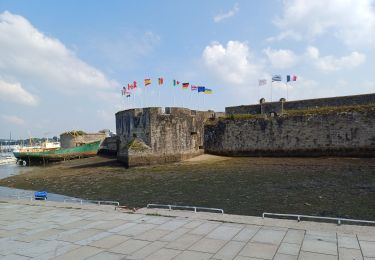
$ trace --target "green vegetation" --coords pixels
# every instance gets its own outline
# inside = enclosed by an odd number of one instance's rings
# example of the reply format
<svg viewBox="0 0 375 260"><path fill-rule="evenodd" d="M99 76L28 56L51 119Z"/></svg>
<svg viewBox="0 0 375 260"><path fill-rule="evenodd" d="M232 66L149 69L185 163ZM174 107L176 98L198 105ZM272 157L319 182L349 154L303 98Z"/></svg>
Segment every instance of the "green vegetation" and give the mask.
<svg viewBox="0 0 375 260"><path fill-rule="evenodd" d="M291 116L310 115L321 115L337 113L354 112L359 112L361 113L371 111L375 111L375 104L370 104L368 105L344 106L336 107L323 107L310 109L300 110L284 110L284 112L283 116Z"/></svg>
<svg viewBox="0 0 375 260"><path fill-rule="evenodd" d="M62 133L62 135L64 134L68 134L74 136L79 136L87 134L87 133L81 130L71 130L73 131L69 131Z"/></svg>
<svg viewBox="0 0 375 260"><path fill-rule="evenodd" d="M147 145L143 143L143 142L138 139L134 139L128 143L128 148L132 150L142 152L148 150L148 149Z"/></svg>

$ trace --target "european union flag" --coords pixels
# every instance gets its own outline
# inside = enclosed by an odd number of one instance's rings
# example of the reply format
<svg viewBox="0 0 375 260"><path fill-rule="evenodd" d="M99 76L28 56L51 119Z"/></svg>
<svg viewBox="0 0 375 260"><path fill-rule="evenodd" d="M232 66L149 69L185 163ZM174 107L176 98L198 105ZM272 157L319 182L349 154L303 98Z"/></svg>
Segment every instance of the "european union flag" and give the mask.
<svg viewBox="0 0 375 260"><path fill-rule="evenodd" d="M205 92L205 87L203 86L198 86L198 93L201 92Z"/></svg>

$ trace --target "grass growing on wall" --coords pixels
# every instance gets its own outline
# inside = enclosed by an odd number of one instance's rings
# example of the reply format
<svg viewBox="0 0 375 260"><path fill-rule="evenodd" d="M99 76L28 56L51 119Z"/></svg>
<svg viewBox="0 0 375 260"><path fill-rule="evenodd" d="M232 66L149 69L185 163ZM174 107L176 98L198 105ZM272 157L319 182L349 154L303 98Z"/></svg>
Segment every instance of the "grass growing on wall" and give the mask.
<svg viewBox="0 0 375 260"><path fill-rule="evenodd" d="M307 109L299 110L298 109L294 110L284 110L283 114L278 116L284 117L295 116L320 115L335 114L341 113L354 112L364 113L363 112L375 111L375 104L370 104L368 105L342 106L338 107L324 107ZM262 114L231 114L219 119L220 120L236 120L257 119L267 119L271 116Z"/></svg>
<svg viewBox="0 0 375 260"><path fill-rule="evenodd" d="M335 113L356 112L362 112L375 111L375 104L370 104L368 105L360 105L350 106L330 107L324 107L308 109L300 110L284 110L284 115L290 116L301 115L322 115Z"/></svg>

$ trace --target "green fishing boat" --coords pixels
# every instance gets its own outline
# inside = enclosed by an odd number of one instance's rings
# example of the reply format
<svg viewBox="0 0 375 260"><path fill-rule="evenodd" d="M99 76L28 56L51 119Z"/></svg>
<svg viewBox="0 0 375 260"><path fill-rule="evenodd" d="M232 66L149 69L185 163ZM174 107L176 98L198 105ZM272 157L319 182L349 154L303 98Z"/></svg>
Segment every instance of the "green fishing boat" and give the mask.
<svg viewBox="0 0 375 260"><path fill-rule="evenodd" d="M100 146L101 140L93 142L84 144L76 147L62 149L58 149L52 148L53 149L43 148L26 148L18 150L13 152L18 161L24 165L31 164L31 162L37 162L35 161L46 163L46 162L61 161L79 158L91 157L96 155L98 150Z"/></svg>

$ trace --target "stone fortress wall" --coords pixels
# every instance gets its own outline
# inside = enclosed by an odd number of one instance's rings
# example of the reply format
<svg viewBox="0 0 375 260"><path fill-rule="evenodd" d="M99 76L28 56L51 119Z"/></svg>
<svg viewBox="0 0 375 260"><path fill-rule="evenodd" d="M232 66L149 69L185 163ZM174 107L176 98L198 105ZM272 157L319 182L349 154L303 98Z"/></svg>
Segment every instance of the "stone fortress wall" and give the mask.
<svg viewBox="0 0 375 260"><path fill-rule="evenodd" d="M175 107L168 107L164 110L159 107L150 107L148 108L139 108L126 110L116 113L116 132L119 139L119 147L117 153L117 158L128 166L133 166L173 162L190 158L203 153L203 134L205 122L211 118L215 118L224 114L211 111L199 111Z"/></svg>
<svg viewBox="0 0 375 260"><path fill-rule="evenodd" d="M281 114L286 110L302 110L319 108L326 107L333 107L350 106L371 104L375 104L375 94L369 94L346 96L314 99L291 101L263 102L260 102L260 104L248 105L237 106L231 107L226 107L225 111L227 115L242 114L268 114L272 113Z"/></svg>
<svg viewBox="0 0 375 260"><path fill-rule="evenodd" d="M227 119L219 120L205 126L205 152L215 154L241 156L368 156L375 156L375 94L362 95L317 99L303 100L288 102L283 101L277 102L263 103L255 105L232 107L226 107ZM316 109L319 108L333 108L320 112L316 110L310 113L308 109ZM351 106L352 109L335 109L344 106ZM299 110L304 112L298 113Z"/></svg>

